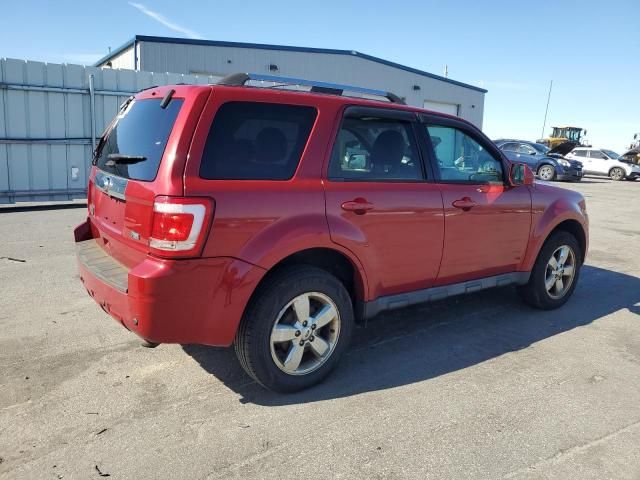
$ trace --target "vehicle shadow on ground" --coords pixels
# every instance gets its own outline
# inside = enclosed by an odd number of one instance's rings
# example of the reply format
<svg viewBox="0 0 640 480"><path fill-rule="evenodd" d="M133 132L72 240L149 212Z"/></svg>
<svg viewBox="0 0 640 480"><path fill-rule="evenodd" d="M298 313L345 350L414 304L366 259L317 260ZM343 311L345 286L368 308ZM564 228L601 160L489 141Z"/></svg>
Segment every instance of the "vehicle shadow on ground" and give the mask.
<svg viewBox="0 0 640 480"><path fill-rule="evenodd" d="M572 299L560 309L553 311L539 311L522 304L513 288L501 288L382 314L367 325L356 329L351 347L334 372L321 384L305 391L287 395L273 393L265 390L246 375L237 362L232 348L227 349L190 345L183 345L184 351L195 359L203 368L241 396L241 402L270 406L304 403L348 396L420 382L481 363L508 353L524 349L535 343L553 336L591 323L618 310L626 309L640 316L640 278L587 265L582 269L580 281Z"/></svg>
<svg viewBox="0 0 640 480"><path fill-rule="evenodd" d="M578 183L585 184L593 184L606 183L610 183L611 181L607 179L603 179L600 177L583 177L583 179Z"/></svg>

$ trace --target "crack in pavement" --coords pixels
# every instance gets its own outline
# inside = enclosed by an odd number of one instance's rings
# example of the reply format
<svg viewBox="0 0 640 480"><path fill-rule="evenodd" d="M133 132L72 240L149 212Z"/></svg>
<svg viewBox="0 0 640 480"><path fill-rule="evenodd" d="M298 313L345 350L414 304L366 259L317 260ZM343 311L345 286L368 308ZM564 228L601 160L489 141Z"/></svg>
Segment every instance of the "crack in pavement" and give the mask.
<svg viewBox="0 0 640 480"><path fill-rule="evenodd" d="M630 424L619 429L594 439L582 444L578 444L565 449L561 449L553 455L531 465L518 469L503 476L504 479L511 479L523 473L535 470L539 467L548 464L554 464L563 461L569 456L587 450L593 446L602 444L615 437L631 430L640 424L640 419Z"/></svg>

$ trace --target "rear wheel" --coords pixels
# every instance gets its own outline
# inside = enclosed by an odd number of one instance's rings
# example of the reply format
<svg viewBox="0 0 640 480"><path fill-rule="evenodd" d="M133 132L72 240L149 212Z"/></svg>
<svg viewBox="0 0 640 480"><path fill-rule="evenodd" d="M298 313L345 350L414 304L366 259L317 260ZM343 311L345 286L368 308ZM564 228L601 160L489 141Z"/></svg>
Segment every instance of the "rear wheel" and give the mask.
<svg viewBox="0 0 640 480"><path fill-rule="evenodd" d="M556 172L554 167L551 165L542 165L538 170L538 175L541 179L546 181L550 181L554 180L556 176Z"/></svg>
<svg viewBox="0 0 640 480"><path fill-rule="evenodd" d="M623 169L618 167L615 167L610 170L609 175L610 178L615 181L619 181L624 179L625 177L625 173Z"/></svg>
<svg viewBox="0 0 640 480"><path fill-rule="evenodd" d="M338 279L324 270L309 266L294 266L276 273L262 285L248 307L236 335L235 348L238 359L247 373L266 388L282 392L292 392L312 386L326 377L334 367L347 347L352 333L354 322L352 303L347 291Z"/></svg>
<svg viewBox="0 0 640 480"><path fill-rule="evenodd" d="M526 303L537 308L548 310L560 307L570 298L576 286L582 262L582 252L576 239L571 233L560 231L551 235L545 243L539 254L527 284L518 288L519 293Z"/></svg>

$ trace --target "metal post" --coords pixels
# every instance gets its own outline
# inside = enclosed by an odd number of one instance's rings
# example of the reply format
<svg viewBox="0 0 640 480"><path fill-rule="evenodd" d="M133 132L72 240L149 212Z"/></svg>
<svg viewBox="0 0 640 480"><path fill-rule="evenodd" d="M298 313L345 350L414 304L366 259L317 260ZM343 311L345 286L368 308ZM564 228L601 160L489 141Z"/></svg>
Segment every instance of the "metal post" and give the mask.
<svg viewBox="0 0 640 480"><path fill-rule="evenodd" d="M543 124L542 131L540 138L543 139L544 137L544 130L546 126L546 122L549 105L553 82L553 80L551 80L550 85L548 96L548 98L545 112Z"/></svg>
<svg viewBox="0 0 640 480"><path fill-rule="evenodd" d="M92 156L96 149L96 121L95 114L96 116L95 105L95 98L94 79L94 75L90 73L89 78L89 83L90 105L90 112L91 132L91 136Z"/></svg>

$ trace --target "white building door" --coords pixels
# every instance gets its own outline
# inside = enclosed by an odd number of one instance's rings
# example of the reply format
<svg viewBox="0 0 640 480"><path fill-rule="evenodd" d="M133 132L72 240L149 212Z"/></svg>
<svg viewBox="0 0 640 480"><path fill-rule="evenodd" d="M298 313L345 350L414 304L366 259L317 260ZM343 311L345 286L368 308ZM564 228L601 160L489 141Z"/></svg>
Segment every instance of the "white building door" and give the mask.
<svg viewBox="0 0 640 480"><path fill-rule="evenodd" d="M457 104L446 103L426 100L424 102L424 108L428 110L452 115L457 116L459 115L459 105Z"/></svg>

